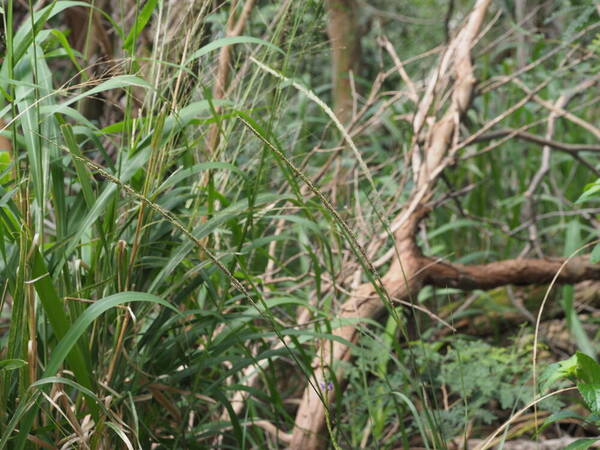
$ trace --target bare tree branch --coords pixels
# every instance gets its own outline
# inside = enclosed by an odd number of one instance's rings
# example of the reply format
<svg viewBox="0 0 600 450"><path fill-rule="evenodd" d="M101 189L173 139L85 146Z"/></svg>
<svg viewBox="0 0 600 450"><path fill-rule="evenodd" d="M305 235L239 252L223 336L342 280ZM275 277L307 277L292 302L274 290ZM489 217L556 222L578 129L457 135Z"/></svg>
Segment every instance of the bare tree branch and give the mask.
<svg viewBox="0 0 600 450"><path fill-rule="evenodd" d="M550 139L530 133L525 132L508 128L504 128L504 129L493 131L480 136L472 142L482 142L496 139L508 136L515 137L527 141L546 146L571 154L575 154L579 152L587 151L592 152L600 152L600 145L590 144L574 144L566 143Z"/></svg>
<svg viewBox="0 0 600 450"><path fill-rule="evenodd" d="M516 285L520 286L546 284L552 280L566 259L562 258L532 259L513 259L478 265L468 265L452 264L422 257L421 262L425 268L423 284L439 287L451 287L466 290L483 289L485 290L507 285ZM572 258L558 276L557 282L563 284L567 283L572 284L588 280L600 280L600 265L590 263L588 258Z"/></svg>

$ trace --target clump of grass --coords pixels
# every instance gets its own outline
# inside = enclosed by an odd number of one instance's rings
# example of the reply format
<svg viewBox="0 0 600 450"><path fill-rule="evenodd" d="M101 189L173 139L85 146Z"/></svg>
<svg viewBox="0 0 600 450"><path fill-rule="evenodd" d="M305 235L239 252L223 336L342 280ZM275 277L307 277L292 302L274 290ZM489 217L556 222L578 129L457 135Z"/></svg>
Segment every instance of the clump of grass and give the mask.
<svg viewBox="0 0 600 450"><path fill-rule="evenodd" d="M220 436L244 446L264 445L265 432L244 425L260 417L277 418L283 429L294 423L290 410L274 392L281 382L264 361L294 360L294 376L306 379L310 371L303 342L314 334L285 318L297 305L307 305L306 290L289 289L289 283L260 279L270 264L271 278L302 277L307 265L322 264L309 255L287 262L300 249L297 242L310 240L314 249L329 247L328 217L334 212L300 195L292 173L278 168L273 157L236 118L243 111L266 111L264 134L275 127L286 109L283 92L267 86L263 74L249 66L227 100L214 99L204 87L210 80L212 58L226 45L237 45L241 59L249 52L266 61L275 58L286 65L290 54L279 51L285 19L301 24L303 6L290 7L271 30L258 21L265 39L251 37L219 38L204 43L188 34L184 41L165 42L171 26L177 26L176 9L161 2L147 2L132 21L116 17L111 23L124 59L104 61L115 75L99 79L69 42L60 24L68 10L79 4L59 1L26 16L15 33L15 7L9 2L3 10L8 52L2 66L3 115L12 150L2 185L1 266L4 281L2 310L11 323L0 372L2 441L21 449L27 441L99 446L122 445L144 449L154 442L183 447L199 440L208 444ZM251 367L259 373L265 393L250 385L246 419L238 419L230 400ZM220 146L214 155L203 154L204 139L211 123L219 126ZM101 117L92 121L82 114L93 97L104 100ZM200 18L178 24L198 29L200 35L211 36L204 28L209 10L200 7ZM150 39L151 58L143 57L142 38ZM156 50L169 44L171 53ZM277 223L291 224L282 232ZM290 35L286 45L298 45Z"/></svg>

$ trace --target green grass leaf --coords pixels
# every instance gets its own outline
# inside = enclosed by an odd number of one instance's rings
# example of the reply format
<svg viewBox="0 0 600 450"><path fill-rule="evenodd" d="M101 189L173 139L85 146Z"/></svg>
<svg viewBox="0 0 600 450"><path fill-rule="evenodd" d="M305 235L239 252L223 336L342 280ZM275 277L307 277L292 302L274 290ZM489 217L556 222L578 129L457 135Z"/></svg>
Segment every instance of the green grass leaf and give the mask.
<svg viewBox="0 0 600 450"><path fill-rule="evenodd" d="M589 448L600 439L600 438L586 438L582 439L579 439L565 447L565 450L586 450Z"/></svg>
<svg viewBox="0 0 600 450"><path fill-rule="evenodd" d="M13 359L15 358L11 359L0 360L0 371L4 370L8 371L18 369L23 367L27 365L27 362L23 360L19 359Z"/></svg>
<svg viewBox="0 0 600 450"><path fill-rule="evenodd" d="M136 19L128 35L123 44L122 48L132 54L134 53L134 44L137 39L147 24L150 19L155 8L159 0L147 0L144 5L142 9L136 17Z"/></svg>
<svg viewBox="0 0 600 450"><path fill-rule="evenodd" d="M179 311L163 299L150 294L135 292L123 292L106 297L97 301L85 310L75 321L53 350L51 357L43 373L43 378L53 377L59 369L63 362L75 347L80 339L87 329L101 314L110 309L126 303L137 302L149 302L159 304L172 310L179 315ZM20 437L17 443L17 448L21 447L33 423L33 419L38 408L39 404L35 404L27 413L25 420L19 432ZM89 387L84 385L84 388Z"/></svg>
<svg viewBox="0 0 600 450"><path fill-rule="evenodd" d="M52 356L43 374L44 377L54 376L65 358L92 322L98 318L104 312L119 305L132 302L149 302L158 304L170 309L179 314L178 310L164 300L151 294L136 292L124 292L109 296L97 301L85 310L83 314L75 321L53 351Z"/></svg>
<svg viewBox="0 0 600 450"><path fill-rule="evenodd" d="M282 50L273 44L264 40L258 38L247 36L237 36L233 37L227 37L215 40L192 53L188 58L185 63L186 66L195 60L211 52L226 46L240 44L252 44L265 46L278 52L284 54Z"/></svg>

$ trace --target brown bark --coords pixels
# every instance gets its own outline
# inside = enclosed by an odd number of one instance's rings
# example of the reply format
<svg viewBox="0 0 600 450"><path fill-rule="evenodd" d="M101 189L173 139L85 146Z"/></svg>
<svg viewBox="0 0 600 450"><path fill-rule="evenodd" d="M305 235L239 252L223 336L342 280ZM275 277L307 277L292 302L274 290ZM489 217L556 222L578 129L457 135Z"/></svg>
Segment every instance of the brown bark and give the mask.
<svg viewBox="0 0 600 450"><path fill-rule="evenodd" d="M547 284L558 274L557 283L575 283L586 280L600 280L600 265L590 263L588 258L572 258L561 270L562 265L567 261L563 258L543 259L514 259L495 262L487 264L468 266L435 261L429 258L421 258L421 264L424 274L424 284L440 287L452 287L467 290L481 289L485 290L507 285L524 285Z"/></svg>
<svg viewBox="0 0 600 450"><path fill-rule="evenodd" d="M341 123L347 124L352 120L353 102L352 87L350 73L355 77L359 66L361 49L360 35L358 24L358 7L355 0L327 0L325 3L328 14L327 31L330 41L333 66L332 83L334 111Z"/></svg>

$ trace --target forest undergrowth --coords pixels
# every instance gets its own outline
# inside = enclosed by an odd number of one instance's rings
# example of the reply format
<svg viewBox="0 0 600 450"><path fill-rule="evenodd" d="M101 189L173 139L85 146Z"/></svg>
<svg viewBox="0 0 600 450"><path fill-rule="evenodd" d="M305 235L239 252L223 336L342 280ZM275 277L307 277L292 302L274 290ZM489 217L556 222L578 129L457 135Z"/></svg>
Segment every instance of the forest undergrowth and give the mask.
<svg viewBox="0 0 600 450"><path fill-rule="evenodd" d="M161 0L1 1L0 72L0 448L103 449L281 448L302 449L526 448L544 442L547 448L585 449L595 445L600 419L600 367L596 362L600 329L599 160L600 8L588 1L473 1L245 0L167 1Z"/></svg>

